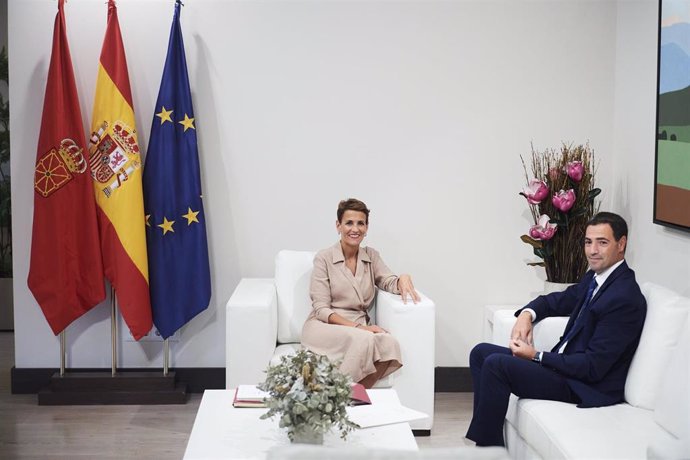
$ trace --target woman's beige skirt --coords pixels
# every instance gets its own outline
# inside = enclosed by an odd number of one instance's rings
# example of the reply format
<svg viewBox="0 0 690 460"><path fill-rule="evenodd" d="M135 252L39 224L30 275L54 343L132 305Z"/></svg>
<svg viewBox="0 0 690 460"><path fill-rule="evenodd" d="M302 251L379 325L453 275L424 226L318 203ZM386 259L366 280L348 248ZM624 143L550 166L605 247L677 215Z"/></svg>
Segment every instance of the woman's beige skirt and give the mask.
<svg viewBox="0 0 690 460"><path fill-rule="evenodd" d="M390 374L402 366L402 360L398 341L390 333L374 333L358 328L325 323L317 319L312 319L305 322L302 332L301 344L314 353L326 355L333 361L341 360L340 370L350 375L354 382L358 382L368 375L377 371L373 363L392 361L383 377ZM364 325L363 317L359 322Z"/></svg>

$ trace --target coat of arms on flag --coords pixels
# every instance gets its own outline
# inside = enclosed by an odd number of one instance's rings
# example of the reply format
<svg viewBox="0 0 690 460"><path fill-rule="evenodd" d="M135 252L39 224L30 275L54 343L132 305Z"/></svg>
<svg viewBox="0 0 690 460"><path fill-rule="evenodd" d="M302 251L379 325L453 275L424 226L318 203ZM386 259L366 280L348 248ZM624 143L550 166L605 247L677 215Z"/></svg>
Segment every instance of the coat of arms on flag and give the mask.
<svg viewBox="0 0 690 460"><path fill-rule="evenodd" d="M54 147L45 155L38 160L36 166L34 184L36 191L44 197L47 197L73 179L74 175L83 173L86 169L86 162L82 154L83 150L74 140L67 138L61 141L59 148Z"/></svg>
<svg viewBox="0 0 690 460"><path fill-rule="evenodd" d="M103 184L102 190L106 197L110 197L113 190L121 186L123 182L127 180L133 172L141 167L138 145L132 129L123 122L118 120L111 125L106 120L101 124L98 130L91 135L90 142L91 155L90 160L92 176L99 184Z"/></svg>

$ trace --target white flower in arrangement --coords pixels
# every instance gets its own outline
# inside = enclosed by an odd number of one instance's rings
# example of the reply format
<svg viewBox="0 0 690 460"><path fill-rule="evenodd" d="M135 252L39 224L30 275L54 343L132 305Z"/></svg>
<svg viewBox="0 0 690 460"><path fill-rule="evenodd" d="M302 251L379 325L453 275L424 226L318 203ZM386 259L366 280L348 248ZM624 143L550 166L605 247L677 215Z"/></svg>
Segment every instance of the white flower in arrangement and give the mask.
<svg viewBox="0 0 690 460"><path fill-rule="evenodd" d="M338 368L336 363L332 363L326 356L315 354L307 350L302 350L294 355L281 357L280 363L267 369L266 380L257 387L271 395L265 400L269 410L261 419L271 418L276 415L280 416L279 427L288 429L288 437L293 442L304 433L311 433L321 436L330 430L332 426L337 425L341 433L341 438L346 439L348 433L359 426L349 420L346 410L350 403L352 381L350 376L343 374Z"/></svg>

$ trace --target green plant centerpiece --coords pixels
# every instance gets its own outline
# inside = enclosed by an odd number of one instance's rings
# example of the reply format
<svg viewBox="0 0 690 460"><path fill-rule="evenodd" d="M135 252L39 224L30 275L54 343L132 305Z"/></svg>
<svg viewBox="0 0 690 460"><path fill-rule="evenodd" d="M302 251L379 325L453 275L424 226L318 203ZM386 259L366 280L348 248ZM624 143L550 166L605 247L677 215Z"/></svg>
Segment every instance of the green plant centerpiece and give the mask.
<svg viewBox="0 0 690 460"><path fill-rule="evenodd" d="M323 435L336 425L340 431L342 439L346 439L348 433L359 426L349 420L346 409L349 405L352 389L351 377L341 372L336 365L323 355L319 355L307 350L302 350L291 356L282 356L279 364L268 367L265 381L257 386L271 396L265 400L269 411L259 418L264 419L279 415L279 426L286 429L291 442L319 444L323 442Z"/></svg>

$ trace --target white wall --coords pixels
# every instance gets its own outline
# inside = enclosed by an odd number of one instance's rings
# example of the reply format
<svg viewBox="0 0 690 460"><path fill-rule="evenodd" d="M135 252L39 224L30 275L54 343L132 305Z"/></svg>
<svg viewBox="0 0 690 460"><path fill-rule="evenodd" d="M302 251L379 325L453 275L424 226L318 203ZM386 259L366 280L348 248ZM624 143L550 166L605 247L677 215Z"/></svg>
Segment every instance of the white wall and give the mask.
<svg viewBox="0 0 690 460"><path fill-rule="evenodd" d="M653 210L657 73L655 64L657 56L658 12L657 1L621 1L618 6L615 85L615 150L614 163L616 182L613 201L615 207L626 217L631 228L631 264L636 270L638 279L665 285L685 295L690 297L690 234L653 224Z"/></svg>
<svg viewBox="0 0 690 460"><path fill-rule="evenodd" d="M466 366L469 349L481 339L483 304L524 302L542 288L543 272L526 266L531 250L518 239L530 224L524 200L517 195L524 181L519 155L529 154L531 140L538 147L557 146L561 140L591 143L600 162L599 178L605 208L624 212L635 228L630 255L634 265L658 260L641 235L678 242L666 255L677 262L690 245L689 235L672 234L651 224L651 174L648 164L622 166L620 160L632 144L645 161L653 161L653 95L645 95L654 72L656 14L647 2L473 1L187 1L182 18L199 135L214 288L210 308L182 330L180 342L172 345L172 366L224 366L224 305L241 276L271 276L274 255L280 248L317 249L335 242L335 208L339 199L353 195L366 201L372 210L369 244L379 249L392 269L413 273L416 285L437 301L437 366ZM58 366L58 344L26 286L33 201L31 178L56 4L50 0L11 0L9 10L13 121L12 158L15 238L16 367ZM119 14L129 65L141 145L146 146L172 15L172 1L119 1ZM102 1L72 0L66 6L69 36L86 127L89 123L97 62L105 26L106 8ZM69 366L110 366L108 306L102 305L68 328ZM161 366L160 344L122 343L120 366ZM636 54L647 79L621 74L620 68ZM637 141L614 134L614 128L627 127L626 117L631 117ZM676 289L686 289L687 277L658 275ZM622 57L625 39L644 45ZM643 180L650 185L632 193L622 188ZM626 113L632 103L639 114Z"/></svg>

